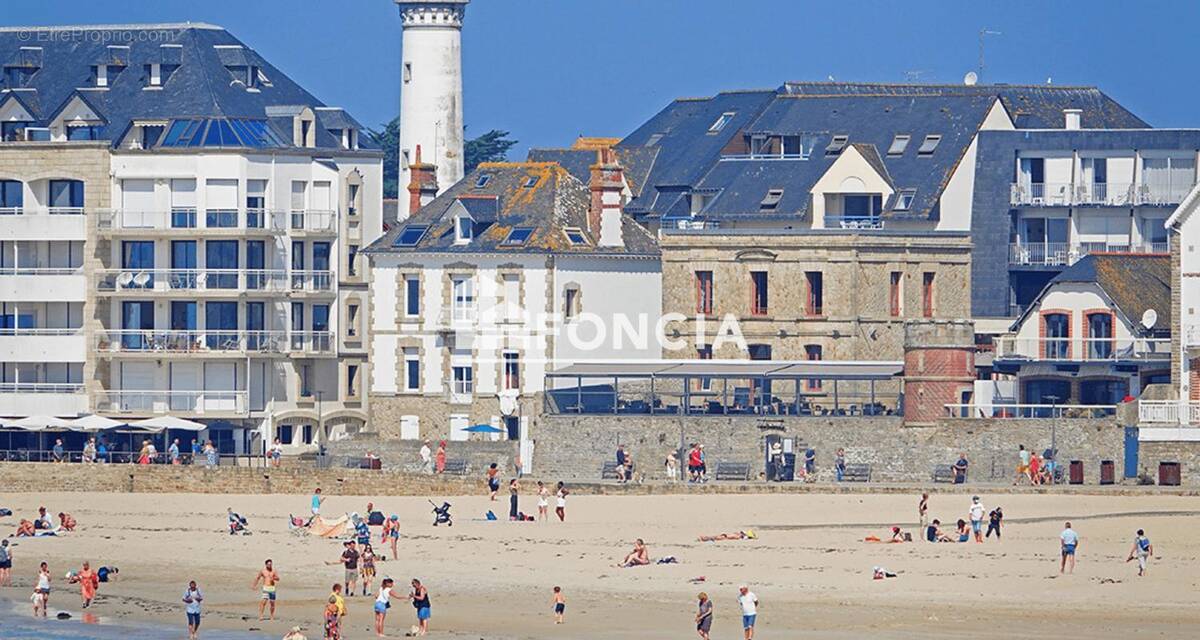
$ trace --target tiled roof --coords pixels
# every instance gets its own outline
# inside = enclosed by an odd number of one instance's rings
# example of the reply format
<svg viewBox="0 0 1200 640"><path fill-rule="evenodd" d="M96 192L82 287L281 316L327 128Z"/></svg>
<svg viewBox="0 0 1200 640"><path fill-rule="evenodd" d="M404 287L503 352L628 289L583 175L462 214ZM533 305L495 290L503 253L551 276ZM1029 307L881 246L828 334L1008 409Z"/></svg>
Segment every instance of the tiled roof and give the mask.
<svg viewBox="0 0 1200 640"><path fill-rule="evenodd" d="M1170 256L1155 254L1106 253L1086 256L1054 277L1039 296L1036 305L1031 305L1030 310L1038 304L1047 291L1056 285L1066 283L1095 283L1105 292L1128 322L1137 326L1147 310L1153 309L1159 319L1153 330L1158 335L1170 335L1171 269Z"/></svg>
<svg viewBox="0 0 1200 640"><path fill-rule="evenodd" d="M174 24L0 28L0 65L23 67L33 71L19 86L10 86L7 77L0 81L0 101L7 93L19 98L43 127L74 95L81 95L106 122L103 136L116 144L135 119L224 118L268 120L267 108L288 105L324 108L324 104L223 28L201 23ZM341 110L320 109L316 147L339 148L340 141L325 131L326 126L332 128L358 124ZM93 64L125 64L107 88L94 88ZM266 80L251 89L227 66L256 65ZM148 88L147 65L153 64L178 65L158 88ZM273 122L280 138L291 143L290 118L286 128ZM371 148L366 135L360 137L360 148Z"/></svg>
<svg viewBox="0 0 1200 640"><path fill-rule="evenodd" d="M424 206L413 216L392 228L364 251L368 253L461 253L601 255L656 256L660 253L655 239L645 228L627 216L623 216L623 247L600 246L588 230L587 215L592 198L587 183L578 179L562 166L553 162L481 163L468 175ZM453 216L460 204L475 220L474 237L468 243L456 243ZM414 246L394 246L406 228L424 225L430 227ZM531 228L528 240L520 244L505 244L510 232L516 228ZM564 230L572 227L583 230L585 243L575 244L569 241ZM483 175L489 176L482 186L478 186ZM483 219L494 215L494 222Z"/></svg>

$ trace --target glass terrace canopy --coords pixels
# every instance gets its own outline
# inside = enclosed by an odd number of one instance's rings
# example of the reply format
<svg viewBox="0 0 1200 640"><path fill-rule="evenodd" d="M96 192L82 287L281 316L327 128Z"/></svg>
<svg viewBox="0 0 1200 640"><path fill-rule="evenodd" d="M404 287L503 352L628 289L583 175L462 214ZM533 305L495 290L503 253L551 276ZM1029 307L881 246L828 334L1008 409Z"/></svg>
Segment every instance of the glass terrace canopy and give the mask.
<svg viewBox="0 0 1200 640"><path fill-rule="evenodd" d="M288 146L284 141L268 124L266 120L239 118L194 118L172 120L158 146L163 147L246 147L259 148Z"/></svg>

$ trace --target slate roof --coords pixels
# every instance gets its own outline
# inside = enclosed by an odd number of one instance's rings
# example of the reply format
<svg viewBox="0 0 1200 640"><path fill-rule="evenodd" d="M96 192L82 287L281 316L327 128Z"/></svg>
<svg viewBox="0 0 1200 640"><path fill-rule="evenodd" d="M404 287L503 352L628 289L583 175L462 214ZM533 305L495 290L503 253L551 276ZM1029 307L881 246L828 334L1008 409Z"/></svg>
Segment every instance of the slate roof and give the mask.
<svg viewBox="0 0 1200 640"><path fill-rule="evenodd" d="M885 216L896 218L937 219L939 197L990 110L998 101L1021 128L1063 128L1063 108L1081 108L1083 126L1098 128L1145 128L1146 124L1097 89L1089 87L991 85L987 86L789 82L777 89L720 93L711 97L676 100L620 142L617 149L658 148L644 185L625 211L638 216L665 217L690 215L687 194L696 190L714 195L700 215L709 218L761 216L760 203L769 189L782 187L786 192L771 217L807 215L810 189L837 157L824 152L834 135L844 135L899 189L917 190L908 211L890 211L891 203L885 203ZM743 140L755 134L800 136L813 150L807 159L747 159ZM903 155L887 156L888 147L896 134L912 136ZM928 133L942 136L934 154L918 155L917 150ZM709 129L724 112L734 115L718 133Z"/></svg>
<svg viewBox="0 0 1200 640"><path fill-rule="evenodd" d="M551 162L490 162L480 164L476 169L420 209L416 214L387 231L381 238L364 249L365 253L535 254L639 256L646 257L660 255L653 235L630 217L623 216L623 247L599 246L588 230L587 216L592 196L586 182L579 180L561 165ZM456 244L453 218L460 205L467 210L475 221L474 238L464 244ZM397 247L395 242L405 229L415 225L428 225L429 229L415 246ZM503 244L511 230L518 227L532 228L528 242L520 245ZM583 229L586 243L571 245L564 232L569 226ZM490 175L484 187L476 187L482 174ZM532 177L538 179L534 187L525 186ZM494 223L482 218L494 215Z"/></svg>
<svg viewBox="0 0 1200 640"><path fill-rule="evenodd" d="M134 119L237 118L268 120L267 108L286 105L304 105L318 110L317 148L340 148L340 141L325 130L350 124L361 130L361 126L341 109L325 109L323 103L223 28L205 23L179 24L155 24L0 28L0 65L35 70L19 87L9 86L7 77L0 79L0 102L12 94L39 120L34 126L46 126L73 95L81 95L107 123L103 136L116 146ZM105 90L95 88L92 64L126 64ZM257 66L267 81L251 91L227 66ZM146 64L179 64L165 79L161 89L144 89L148 84ZM292 136L290 119L286 123L271 121L279 138L290 143ZM361 135L359 148L373 148L366 135ZM40 47L40 56L30 52L29 47Z"/></svg>
<svg viewBox="0 0 1200 640"><path fill-rule="evenodd" d="M1110 253L1088 255L1055 276L1040 293L1037 300L1013 326L1018 326L1032 311L1051 288L1058 284L1069 283L1097 284L1113 302L1119 311L1131 325L1138 326L1144 313L1153 308L1159 317L1153 332L1157 335L1170 335L1171 269L1170 256L1159 254Z"/></svg>
<svg viewBox="0 0 1200 640"><path fill-rule="evenodd" d="M590 167L597 161L598 151L594 149L566 148L531 148L526 156L529 162L556 162L586 185L590 179ZM640 193L656 157L658 153L658 147L624 147L616 149L617 160L623 166L625 179L635 197Z"/></svg>

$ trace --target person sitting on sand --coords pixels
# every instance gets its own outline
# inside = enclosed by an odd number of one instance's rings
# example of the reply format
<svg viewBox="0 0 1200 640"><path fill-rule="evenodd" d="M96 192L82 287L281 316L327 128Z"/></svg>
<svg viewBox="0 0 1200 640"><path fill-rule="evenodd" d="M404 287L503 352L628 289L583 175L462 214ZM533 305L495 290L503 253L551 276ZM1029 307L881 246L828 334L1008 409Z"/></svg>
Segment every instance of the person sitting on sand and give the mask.
<svg viewBox="0 0 1200 640"><path fill-rule="evenodd" d="M43 506L38 509L39 514L33 523L35 530L52 530L54 527L50 517L47 512L46 508Z"/></svg>
<svg viewBox="0 0 1200 640"><path fill-rule="evenodd" d="M699 536L698 541L705 542L732 540L755 539L757 536L753 530L746 530L733 533L723 533L715 535L703 535Z"/></svg>
<svg viewBox="0 0 1200 640"><path fill-rule="evenodd" d="M21 519L15 534L15 537L33 537L36 533L34 523L26 519Z"/></svg>
<svg viewBox="0 0 1200 640"><path fill-rule="evenodd" d="M119 569L116 567L101 566L97 571L97 575L99 582L104 583L117 581L119 574Z"/></svg>
<svg viewBox="0 0 1200 640"><path fill-rule="evenodd" d="M957 542L961 543L966 542L970 539L970 529L965 520L960 518L957 522L956 531L958 537Z"/></svg>
<svg viewBox="0 0 1200 640"><path fill-rule="evenodd" d="M295 626L284 636L283 636L282 640L307 640L307 636L303 634L299 626Z"/></svg>
<svg viewBox="0 0 1200 640"><path fill-rule="evenodd" d="M59 512L58 516L60 523L58 531L71 532L75 530L77 524L75 519L69 514L63 512Z"/></svg>
<svg viewBox="0 0 1200 640"><path fill-rule="evenodd" d="M633 551L625 557L623 561L618 566L624 568L636 566L649 565L650 561L648 550L643 540L639 538L635 542Z"/></svg>
<svg viewBox="0 0 1200 640"><path fill-rule="evenodd" d="M894 526L891 528L892 536L890 542L894 543L911 542L912 540L912 536L904 532L898 526Z"/></svg>
<svg viewBox="0 0 1200 640"><path fill-rule="evenodd" d="M944 542L952 542L952 539L941 530L940 525L940 520L934 519L931 524L927 527L926 538L928 542L933 542L937 543Z"/></svg>

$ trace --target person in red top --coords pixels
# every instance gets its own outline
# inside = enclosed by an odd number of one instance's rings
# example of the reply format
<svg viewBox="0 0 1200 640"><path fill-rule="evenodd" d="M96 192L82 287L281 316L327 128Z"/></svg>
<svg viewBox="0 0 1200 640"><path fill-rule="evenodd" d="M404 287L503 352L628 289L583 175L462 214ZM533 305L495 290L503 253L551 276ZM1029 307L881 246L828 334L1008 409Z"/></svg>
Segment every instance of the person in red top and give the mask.
<svg viewBox="0 0 1200 640"><path fill-rule="evenodd" d="M691 482L699 482L702 465L702 459L699 444L693 443L692 447L688 454L688 470L690 474L690 478Z"/></svg>
<svg viewBox="0 0 1200 640"><path fill-rule="evenodd" d="M436 454L435 461L435 465L436 473L440 474L444 472L446 461L446 441L440 441Z"/></svg>
<svg viewBox="0 0 1200 640"><path fill-rule="evenodd" d="M1041 477L1040 472L1041 460L1039 455L1035 452L1030 456L1029 473L1031 484L1036 485L1041 484Z"/></svg>
<svg viewBox="0 0 1200 640"><path fill-rule="evenodd" d="M80 586L82 602L82 607L85 608L89 607L96 594L99 583L98 575L90 569L89 562L83 562L81 570L71 578L71 582L77 582Z"/></svg>

